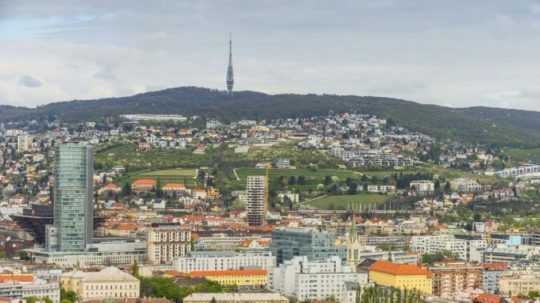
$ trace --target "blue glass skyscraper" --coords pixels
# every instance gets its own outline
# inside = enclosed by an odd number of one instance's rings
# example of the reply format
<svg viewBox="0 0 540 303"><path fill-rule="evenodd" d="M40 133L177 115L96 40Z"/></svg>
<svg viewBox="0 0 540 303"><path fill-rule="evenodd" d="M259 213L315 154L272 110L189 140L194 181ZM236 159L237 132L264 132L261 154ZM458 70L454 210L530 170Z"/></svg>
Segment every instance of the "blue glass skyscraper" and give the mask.
<svg viewBox="0 0 540 303"><path fill-rule="evenodd" d="M55 168L54 205L54 225L56 229L57 237L57 243L59 251L84 251L87 245L93 237L93 165L93 152L91 146L80 144L69 143L59 145L56 151Z"/></svg>

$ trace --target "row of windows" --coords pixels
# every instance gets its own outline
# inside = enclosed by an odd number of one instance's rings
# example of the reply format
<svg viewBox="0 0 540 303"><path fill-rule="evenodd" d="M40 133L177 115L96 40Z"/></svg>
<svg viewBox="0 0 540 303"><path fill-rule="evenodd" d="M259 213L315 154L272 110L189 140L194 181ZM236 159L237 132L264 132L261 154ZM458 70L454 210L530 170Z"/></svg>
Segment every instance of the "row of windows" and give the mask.
<svg viewBox="0 0 540 303"><path fill-rule="evenodd" d="M113 292L89 292L88 294L87 292L87 297L99 297L104 298L102 297L109 298L132 298L137 297L140 295L138 293L134 292L126 293L128 292L119 292L121 293Z"/></svg>
<svg viewBox="0 0 540 303"><path fill-rule="evenodd" d="M126 284L128 285L122 284L118 285L117 283L116 285L104 284L98 285L92 284L84 286L85 290L115 290L132 289L136 289L138 285L134 284Z"/></svg>

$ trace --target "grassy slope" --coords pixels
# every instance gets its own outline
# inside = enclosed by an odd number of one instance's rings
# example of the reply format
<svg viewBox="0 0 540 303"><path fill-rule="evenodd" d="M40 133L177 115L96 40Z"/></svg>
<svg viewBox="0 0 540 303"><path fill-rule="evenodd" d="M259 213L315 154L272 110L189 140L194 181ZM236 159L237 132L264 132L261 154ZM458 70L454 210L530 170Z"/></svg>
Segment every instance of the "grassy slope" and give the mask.
<svg viewBox="0 0 540 303"><path fill-rule="evenodd" d="M509 149L505 149L505 153L510 157L513 163L513 164L518 165L517 164L530 162L533 163L540 163L540 148L525 149L521 148L507 148Z"/></svg>

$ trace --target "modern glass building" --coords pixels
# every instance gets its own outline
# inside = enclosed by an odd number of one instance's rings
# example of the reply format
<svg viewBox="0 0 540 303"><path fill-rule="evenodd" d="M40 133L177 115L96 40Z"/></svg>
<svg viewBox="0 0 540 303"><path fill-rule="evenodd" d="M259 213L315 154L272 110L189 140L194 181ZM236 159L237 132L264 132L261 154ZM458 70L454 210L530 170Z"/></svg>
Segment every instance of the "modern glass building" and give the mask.
<svg viewBox="0 0 540 303"><path fill-rule="evenodd" d="M281 264L285 261L290 260L296 256L307 256L309 260L324 260L333 256L339 256L343 261L346 257L346 246L336 246L336 237L333 233L326 231L322 231L312 228L275 228L272 233L272 238L271 247L272 253L276 258L277 264Z"/></svg>
<svg viewBox="0 0 540 303"><path fill-rule="evenodd" d="M54 199L54 225L56 229L57 238L57 243L59 251L84 251L93 237L93 156L93 152L91 146L80 144L71 143L59 145L56 151Z"/></svg>

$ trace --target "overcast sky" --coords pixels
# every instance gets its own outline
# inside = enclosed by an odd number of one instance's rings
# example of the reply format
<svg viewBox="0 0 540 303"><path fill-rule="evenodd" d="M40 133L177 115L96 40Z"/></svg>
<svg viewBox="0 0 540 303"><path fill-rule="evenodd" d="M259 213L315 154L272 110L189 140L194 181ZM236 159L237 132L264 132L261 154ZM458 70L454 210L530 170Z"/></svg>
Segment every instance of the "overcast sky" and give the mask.
<svg viewBox="0 0 540 303"><path fill-rule="evenodd" d="M131 0L29 1L0 0L0 104L31 106L57 101L127 95L164 88L190 85L224 89L227 58L227 33L232 32L236 90L259 90L269 93L332 93L397 97L421 102L460 107L480 105L540 110L540 0L303 0L213 0L135 1Z"/></svg>

